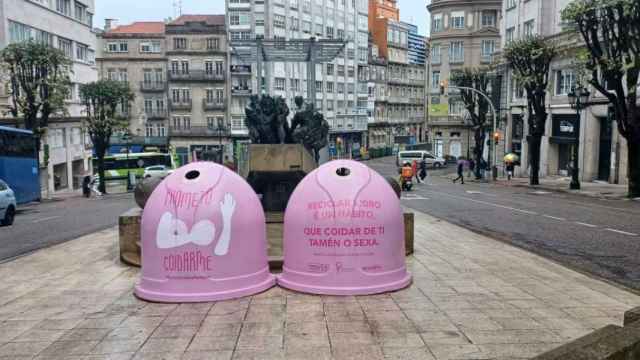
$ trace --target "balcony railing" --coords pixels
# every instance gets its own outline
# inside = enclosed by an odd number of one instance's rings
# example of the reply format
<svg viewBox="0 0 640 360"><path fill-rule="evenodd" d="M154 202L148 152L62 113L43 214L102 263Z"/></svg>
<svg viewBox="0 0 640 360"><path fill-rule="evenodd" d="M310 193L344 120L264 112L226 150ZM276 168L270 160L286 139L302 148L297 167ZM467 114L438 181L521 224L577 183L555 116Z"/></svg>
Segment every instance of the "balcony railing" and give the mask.
<svg viewBox="0 0 640 360"><path fill-rule="evenodd" d="M204 70L190 70L186 72L184 71L175 71L169 70L168 75L169 79L173 81L225 81L225 73L218 73L210 71Z"/></svg>
<svg viewBox="0 0 640 360"><path fill-rule="evenodd" d="M215 126L210 127L208 126L192 126L187 128L181 127L171 127L169 132L170 136L174 137L178 136L187 137L224 137L229 135L229 128L227 127L220 128L220 129Z"/></svg>
<svg viewBox="0 0 640 360"><path fill-rule="evenodd" d="M143 92L164 92L166 89L166 82L162 81L159 81L151 82L144 81L140 83L140 90Z"/></svg>
<svg viewBox="0 0 640 360"><path fill-rule="evenodd" d="M167 118L168 114L166 109L152 109L154 110L149 110L145 111L145 114L148 120L162 120Z"/></svg>
<svg viewBox="0 0 640 360"><path fill-rule="evenodd" d="M234 95L245 96L249 96L253 94L252 89L251 87L237 86L233 86L231 89L231 93Z"/></svg>
<svg viewBox="0 0 640 360"><path fill-rule="evenodd" d="M170 108L173 110L191 110L192 108L192 101L190 98L189 100L185 100L178 102L170 101Z"/></svg>
<svg viewBox="0 0 640 360"><path fill-rule="evenodd" d="M225 101L224 99L206 99L206 98L202 100L203 106L203 110L206 111L225 110L226 106Z"/></svg>

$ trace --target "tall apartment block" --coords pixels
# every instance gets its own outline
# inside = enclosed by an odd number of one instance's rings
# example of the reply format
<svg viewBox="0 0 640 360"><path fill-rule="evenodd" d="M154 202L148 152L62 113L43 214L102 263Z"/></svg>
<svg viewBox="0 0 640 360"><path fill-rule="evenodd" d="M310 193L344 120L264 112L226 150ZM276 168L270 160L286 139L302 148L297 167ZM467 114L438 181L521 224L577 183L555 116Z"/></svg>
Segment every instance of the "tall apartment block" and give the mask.
<svg viewBox="0 0 640 360"><path fill-rule="evenodd" d="M165 38L165 22L136 22L127 25L115 26L114 20L107 20L104 32L98 35L99 44L97 61L100 78L127 82L135 97L130 107L118 109L122 115L126 115L129 120L130 139L125 139L118 135L111 138L112 152L120 152L128 149L132 152L139 152L168 151L168 135L169 119L167 89L167 44Z"/></svg>
<svg viewBox="0 0 640 360"><path fill-rule="evenodd" d="M56 192L80 189L82 176L91 170L91 143L87 134L82 125L82 107L79 97L79 85L98 79L95 64L96 36L92 29L95 10L94 0L2 0L0 4L0 48L4 48L8 44L31 40L41 42L61 50L73 61L71 79L72 83L70 94L66 101L68 116L51 118L47 133L42 142L40 172L41 187L44 198ZM6 86L0 86L0 110L2 114L0 122L11 125L15 124L15 119L10 119L6 110L9 99ZM44 149L48 151L48 161L44 161Z"/></svg>
<svg viewBox="0 0 640 360"><path fill-rule="evenodd" d="M609 108L607 99L594 89L589 87L591 95L589 100L590 106L578 116L571 107L567 95L577 84L577 75L574 71L573 63L578 49L576 38L564 31L564 24L559 16L569 0L507 0L502 5L503 16L502 41L503 47L511 41L534 35L538 35L548 39L563 49L563 56L558 56L552 61L549 79L546 102L548 117L541 147L540 176L569 176L572 159L572 147L579 146L579 176L581 181L592 181L596 180L621 184L627 183L628 166L626 141L618 132L615 117ZM529 155L527 141L528 129L525 111L526 97L523 87L514 80L512 72L505 66L505 75L507 91L503 91L503 105L507 110L506 149L520 154L523 166L518 169L520 175L527 176Z"/></svg>
<svg viewBox="0 0 640 360"><path fill-rule="evenodd" d="M471 2L463 0L434 0L427 6L431 20L431 30L428 85L430 96L430 104L448 104L448 116L439 115L430 110L428 117L430 140L434 146L434 153L439 156L467 156L472 153L473 137L469 122L464 117L466 110L459 96L441 96L439 92L440 81L448 81L451 72L492 64L494 54L500 46L499 14L502 8L502 1L487 1Z"/></svg>
<svg viewBox="0 0 640 360"><path fill-rule="evenodd" d="M341 39L347 42L345 49L333 62L316 65L316 108L322 111L331 127L330 138L332 152L338 156L349 156L358 152L366 143L368 91L367 87L368 33L368 5L366 0L226 0L228 32L231 45L237 40L251 40L260 35L266 39L307 39L313 37L320 39ZM232 129L244 129L244 110L251 94L258 94L260 89L269 94L284 97L292 110L296 109L293 99L297 96L310 97L306 93L306 65L301 63L264 63L263 80L259 82L254 64L245 62L232 56L231 75L231 97L230 112Z"/></svg>
<svg viewBox="0 0 640 360"><path fill-rule="evenodd" d="M370 81L369 88L373 98L373 120L369 124L369 142L370 148L383 148L392 146L396 144L411 144L423 142L426 137L425 115L426 111L425 102L426 68L424 64L415 64L410 61L410 54L415 57L420 50L410 48L410 33L418 30L412 25L399 21L399 10L395 1L389 1L369 0L369 24L371 32Z"/></svg>
<svg viewBox="0 0 640 360"><path fill-rule="evenodd" d="M170 148L184 164L196 160L223 161L231 155L227 109L227 45L224 15L183 15L169 23L157 22L140 22L112 28L108 26L100 37L102 53L98 59L101 77L113 80L127 81L137 97L129 109L120 109L129 117L132 136L125 144L115 137L112 143L117 145L111 148L116 152L119 145L134 151L166 151Z"/></svg>
<svg viewBox="0 0 640 360"><path fill-rule="evenodd" d="M426 66L427 54L427 38L421 35L419 35L417 26L412 24L407 24L408 28L408 60L409 64Z"/></svg>

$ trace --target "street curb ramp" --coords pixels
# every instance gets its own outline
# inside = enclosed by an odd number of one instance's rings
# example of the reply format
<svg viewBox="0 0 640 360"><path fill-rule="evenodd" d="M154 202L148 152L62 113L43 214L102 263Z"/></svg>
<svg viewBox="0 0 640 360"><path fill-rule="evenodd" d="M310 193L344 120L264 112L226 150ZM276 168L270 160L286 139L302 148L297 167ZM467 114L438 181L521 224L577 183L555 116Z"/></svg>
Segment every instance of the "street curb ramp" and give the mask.
<svg viewBox="0 0 640 360"><path fill-rule="evenodd" d="M571 342L531 359L534 360L636 360L640 359L640 306L625 312L624 318L624 327L613 325L607 325Z"/></svg>

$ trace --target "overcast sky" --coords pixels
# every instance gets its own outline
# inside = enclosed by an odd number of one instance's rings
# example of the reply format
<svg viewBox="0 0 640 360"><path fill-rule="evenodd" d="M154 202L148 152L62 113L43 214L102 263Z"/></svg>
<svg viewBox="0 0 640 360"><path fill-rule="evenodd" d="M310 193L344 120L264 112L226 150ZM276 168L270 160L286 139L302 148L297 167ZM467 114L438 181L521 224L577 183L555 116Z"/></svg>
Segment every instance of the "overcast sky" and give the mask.
<svg viewBox="0 0 640 360"><path fill-rule="evenodd" d="M129 23L135 21L158 21L174 15L173 4L174 0L96 0L96 17L95 26L99 27L103 27L105 18L116 18L120 24ZM401 17L403 21L411 22L419 26L421 34L426 35L427 22L426 4L431 0L398 0ZM224 0L182 0L182 10L184 14L219 14L224 13Z"/></svg>

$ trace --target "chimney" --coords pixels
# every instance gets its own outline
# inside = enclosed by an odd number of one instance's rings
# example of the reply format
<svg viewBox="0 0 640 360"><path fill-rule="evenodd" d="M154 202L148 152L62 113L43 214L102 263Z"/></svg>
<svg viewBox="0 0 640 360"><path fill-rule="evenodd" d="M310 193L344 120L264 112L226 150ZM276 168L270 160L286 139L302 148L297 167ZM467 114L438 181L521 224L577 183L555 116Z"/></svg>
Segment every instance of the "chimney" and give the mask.
<svg viewBox="0 0 640 360"><path fill-rule="evenodd" d="M110 18L106 18L105 20L104 31L106 32L110 31L113 28L117 26L117 19Z"/></svg>

